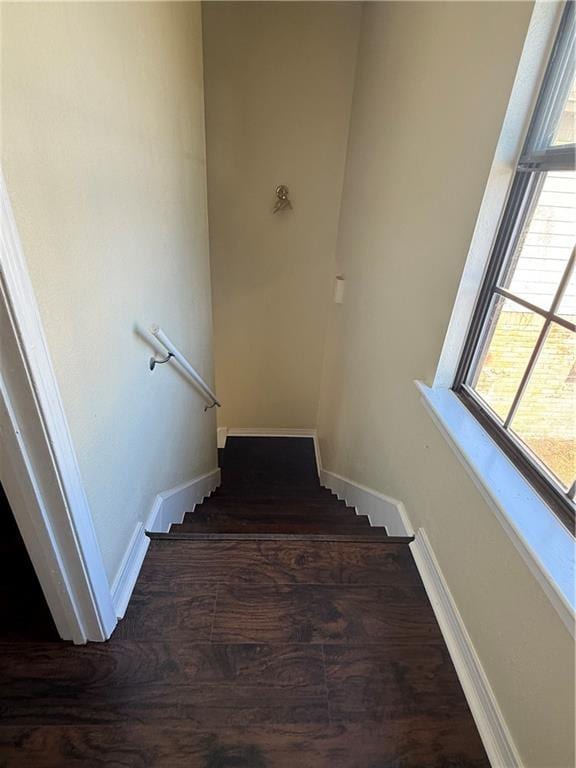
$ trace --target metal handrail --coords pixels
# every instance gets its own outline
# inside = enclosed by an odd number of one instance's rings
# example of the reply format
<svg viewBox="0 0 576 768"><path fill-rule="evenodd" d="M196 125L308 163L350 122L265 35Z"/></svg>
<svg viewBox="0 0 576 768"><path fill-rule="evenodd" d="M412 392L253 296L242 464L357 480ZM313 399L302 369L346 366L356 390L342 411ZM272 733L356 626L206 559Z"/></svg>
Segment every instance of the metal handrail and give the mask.
<svg viewBox="0 0 576 768"><path fill-rule="evenodd" d="M185 371L193 380L205 397L211 401L211 404L204 409L206 410L215 406L220 407L221 405L216 396L207 384L188 361L166 335L157 324L151 326L150 332L167 351L168 357L163 361L154 360L154 366L151 358L150 366L153 371L155 363L167 362L172 358L178 362Z"/></svg>

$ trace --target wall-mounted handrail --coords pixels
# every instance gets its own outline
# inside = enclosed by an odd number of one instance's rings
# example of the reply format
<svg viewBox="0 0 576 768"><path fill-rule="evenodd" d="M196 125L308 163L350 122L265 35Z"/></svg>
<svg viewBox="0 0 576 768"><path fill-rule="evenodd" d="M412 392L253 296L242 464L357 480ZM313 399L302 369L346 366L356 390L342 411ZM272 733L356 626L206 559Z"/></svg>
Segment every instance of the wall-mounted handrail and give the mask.
<svg viewBox="0 0 576 768"><path fill-rule="evenodd" d="M151 326L150 332L166 350L169 355L180 364L185 371L193 380L207 400L211 401L209 407L220 406L221 404L211 389L188 361L166 335L157 324Z"/></svg>

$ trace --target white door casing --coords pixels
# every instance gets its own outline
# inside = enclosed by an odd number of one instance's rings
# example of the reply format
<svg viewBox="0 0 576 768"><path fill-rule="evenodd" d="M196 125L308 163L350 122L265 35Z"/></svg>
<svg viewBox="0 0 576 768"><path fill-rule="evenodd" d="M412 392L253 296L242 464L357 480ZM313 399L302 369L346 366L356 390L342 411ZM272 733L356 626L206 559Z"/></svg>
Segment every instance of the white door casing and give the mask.
<svg viewBox="0 0 576 768"><path fill-rule="evenodd" d="M117 622L107 577L49 352L32 284L16 226L3 176L0 171L1 224L0 277L2 371L0 377L0 477L60 635L77 643L105 640L110 636Z"/></svg>

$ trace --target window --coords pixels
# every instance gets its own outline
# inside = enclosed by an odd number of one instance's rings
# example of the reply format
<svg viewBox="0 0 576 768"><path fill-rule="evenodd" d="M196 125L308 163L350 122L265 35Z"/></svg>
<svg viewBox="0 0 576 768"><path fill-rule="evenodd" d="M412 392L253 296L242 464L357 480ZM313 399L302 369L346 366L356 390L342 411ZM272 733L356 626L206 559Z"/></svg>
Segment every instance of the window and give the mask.
<svg viewBox="0 0 576 768"><path fill-rule="evenodd" d="M576 223L576 186L575 139L576 89L574 79L574 3L567 3L496 238L453 388L571 530L574 531L576 474L576 275L575 266Z"/></svg>

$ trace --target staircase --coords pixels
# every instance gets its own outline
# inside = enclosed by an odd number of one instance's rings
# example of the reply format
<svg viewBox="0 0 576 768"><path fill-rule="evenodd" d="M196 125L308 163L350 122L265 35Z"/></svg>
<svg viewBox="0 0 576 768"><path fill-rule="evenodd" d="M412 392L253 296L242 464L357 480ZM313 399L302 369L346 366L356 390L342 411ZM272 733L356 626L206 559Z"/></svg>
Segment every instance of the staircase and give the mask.
<svg viewBox="0 0 576 768"><path fill-rule="evenodd" d="M312 439L301 438L242 438L230 438L220 457L222 485L167 533L148 533L152 540L127 612L111 642L127 643L123 654L143 653L129 668L151 680L152 699L128 694L124 676L108 684L104 703L114 702L115 683L130 715L144 725L131 740L120 737L123 764L255 768L449 768L490 768L409 547L410 538L393 538L319 485ZM101 737L90 733L90 743L100 743Z"/></svg>
<svg viewBox="0 0 576 768"><path fill-rule="evenodd" d="M194 539L249 537L253 539L303 537L312 539L361 541L392 540L383 527L371 528L368 516L361 515L320 485L317 472L313 441L307 438L270 438L232 437L227 440L226 447L219 452L222 475L222 485L208 498L185 515L182 525L172 525L169 534L150 534L155 538L171 538Z"/></svg>

